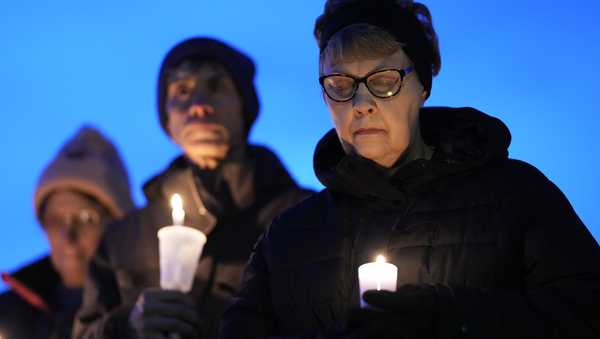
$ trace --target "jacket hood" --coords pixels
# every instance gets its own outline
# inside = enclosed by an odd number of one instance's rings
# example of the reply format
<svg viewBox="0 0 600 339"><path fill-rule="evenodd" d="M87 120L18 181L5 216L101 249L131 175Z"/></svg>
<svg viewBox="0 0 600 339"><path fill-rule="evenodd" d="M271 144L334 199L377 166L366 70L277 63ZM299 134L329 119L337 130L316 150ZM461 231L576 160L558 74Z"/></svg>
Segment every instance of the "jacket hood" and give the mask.
<svg viewBox="0 0 600 339"><path fill-rule="evenodd" d="M431 160L417 160L409 162L393 172L357 155L346 155L334 129L330 131L319 141L314 154L314 170L321 183L330 189L362 197L375 195L385 199L394 199L402 192L414 190L437 178L481 166L493 161L507 158L511 138L509 130L504 123L497 119L472 108L427 107L421 109L419 116L421 132L425 143L435 150ZM390 186L390 180L396 184Z"/></svg>

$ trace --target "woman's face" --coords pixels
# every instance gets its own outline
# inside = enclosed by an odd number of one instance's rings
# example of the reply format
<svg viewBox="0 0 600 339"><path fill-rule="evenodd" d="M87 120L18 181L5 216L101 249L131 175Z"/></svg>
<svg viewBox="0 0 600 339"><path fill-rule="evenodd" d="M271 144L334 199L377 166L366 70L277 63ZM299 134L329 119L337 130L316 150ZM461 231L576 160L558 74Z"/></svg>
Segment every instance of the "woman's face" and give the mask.
<svg viewBox="0 0 600 339"><path fill-rule="evenodd" d="M63 284L71 288L79 288L83 286L87 271L87 267L97 248L104 229L103 224L109 220L102 207L98 203L75 191L58 191L51 194L47 199L42 217L42 224L50 246L50 254L53 265L61 277Z"/></svg>
<svg viewBox="0 0 600 339"><path fill-rule="evenodd" d="M344 102L338 102L331 100L324 92L323 95L332 117L338 135L346 153L354 152L385 167L391 167L402 154L407 149L418 129L418 117L419 111L426 97L423 87L418 78L417 74L413 69L404 79L399 93L391 97L383 99L374 96L369 92L364 83L360 84L355 95L351 100ZM338 73L361 77L378 70L391 68L401 70L413 65L401 48L396 52L388 56L375 59L367 59L351 60L334 63L325 58L321 68L324 75Z"/></svg>

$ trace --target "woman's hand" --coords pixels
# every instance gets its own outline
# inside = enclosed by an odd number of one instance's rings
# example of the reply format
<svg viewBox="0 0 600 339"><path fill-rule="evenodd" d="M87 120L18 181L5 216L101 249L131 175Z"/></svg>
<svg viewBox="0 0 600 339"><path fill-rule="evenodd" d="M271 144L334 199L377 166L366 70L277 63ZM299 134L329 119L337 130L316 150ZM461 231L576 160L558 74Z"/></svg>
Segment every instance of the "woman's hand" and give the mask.
<svg viewBox="0 0 600 339"><path fill-rule="evenodd" d="M178 291L173 291L156 288L149 288L142 292L130 314L129 320L130 324L137 334L138 338L159 339L169 339L171 334L177 334L182 338L201 338L202 329L201 320L197 312L193 301L189 295Z"/></svg>
<svg viewBox="0 0 600 339"><path fill-rule="evenodd" d="M441 303L447 304L449 300L441 300L439 289L448 289L448 287L421 284L417 285L404 285L394 292L386 291L368 291L364 293L363 298L372 308L355 309L350 312L347 321L347 328L348 338L395 338L410 339L417 338L421 339L438 338L438 333L445 333L444 337L451 338L459 337L461 328L455 314L446 314L441 310L448 310L445 306L440 308Z"/></svg>

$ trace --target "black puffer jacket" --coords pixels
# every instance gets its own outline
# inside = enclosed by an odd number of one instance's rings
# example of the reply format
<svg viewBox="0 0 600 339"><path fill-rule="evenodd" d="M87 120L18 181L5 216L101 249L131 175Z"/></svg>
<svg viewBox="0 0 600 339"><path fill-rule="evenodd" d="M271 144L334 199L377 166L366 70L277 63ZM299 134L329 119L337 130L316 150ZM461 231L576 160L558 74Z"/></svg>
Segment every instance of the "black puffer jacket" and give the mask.
<svg viewBox="0 0 600 339"><path fill-rule="evenodd" d="M199 312L205 319L209 338L216 337L218 319L241 284L242 270L258 237L281 211L306 197L310 192L298 187L274 154L262 147L249 147L248 160L243 162L227 163L215 172L200 172L182 157L175 160L168 169L147 184L144 189L148 199L147 206L132 213L123 220L109 227L90 269L90 277L84 291L84 299L74 330L74 338L127 338L133 335L128 324L129 312L144 288L159 286L159 261L157 232L160 227L172 224L169 200L173 193L179 193L183 199L187 226L198 228L206 234L208 239L198 266L191 294L198 304Z"/></svg>
<svg viewBox="0 0 600 339"><path fill-rule="evenodd" d="M49 257L44 257L20 269L12 275L2 274L3 280L11 287L10 291L0 294L0 338L7 339L67 339L71 337L71 331L74 316L81 302L81 289L68 289L62 283L60 277L54 268Z"/></svg>
<svg viewBox="0 0 600 339"><path fill-rule="evenodd" d="M502 122L473 109L426 108L421 111L421 129L426 143L435 149L432 160L415 160L394 171L387 171L364 159L345 155L334 131L329 133L320 141L315 154L315 171L326 189L289 210L277 219L257 244L245 273L241 292L223 317L220 339L308 336L344 321L347 312L359 303L357 269L360 264L372 261L377 253L384 252L398 268L398 286L409 284L428 284L442 286L450 293L437 296L445 308L436 310L446 330L437 331L439 339L460 336L470 338L599 338L600 334L597 309L600 304L600 249L558 188L531 165L506 157L511 135Z"/></svg>

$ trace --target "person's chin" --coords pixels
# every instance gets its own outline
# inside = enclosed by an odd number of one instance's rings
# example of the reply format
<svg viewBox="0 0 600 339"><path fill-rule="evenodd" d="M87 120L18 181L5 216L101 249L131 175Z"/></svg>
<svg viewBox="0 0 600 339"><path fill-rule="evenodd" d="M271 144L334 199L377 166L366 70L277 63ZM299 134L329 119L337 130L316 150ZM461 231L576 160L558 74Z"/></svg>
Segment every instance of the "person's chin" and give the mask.
<svg viewBox="0 0 600 339"><path fill-rule="evenodd" d="M184 151L188 157L192 160L196 162L200 161L201 163L203 159L209 159L220 160L225 158L229 150L229 145L225 143L213 142L198 142L200 143L188 144L184 149Z"/></svg>
<svg viewBox="0 0 600 339"><path fill-rule="evenodd" d="M82 288L84 284L85 280L86 273L84 272L66 272L61 274L61 279L64 286L68 288Z"/></svg>
<svg viewBox="0 0 600 339"><path fill-rule="evenodd" d="M381 147L382 144L387 142L386 134L382 132L378 133L364 134L353 134L353 145L357 148L372 148Z"/></svg>
<svg viewBox="0 0 600 339"><path fill-rule="evenodd" d="M380 158L383 154L383 153L380 146L376 144L363 144L355 148L357 153L358 154L362 157L370 160L374 160Z"/></svg>
<svg viewBox="0 0 600 339"><path fill-rule="evenodd" d="M60 264L63 270L72 271L83 271L86 266L86 263L78 258L71 258L69 259L63 259Z"/></svg>

